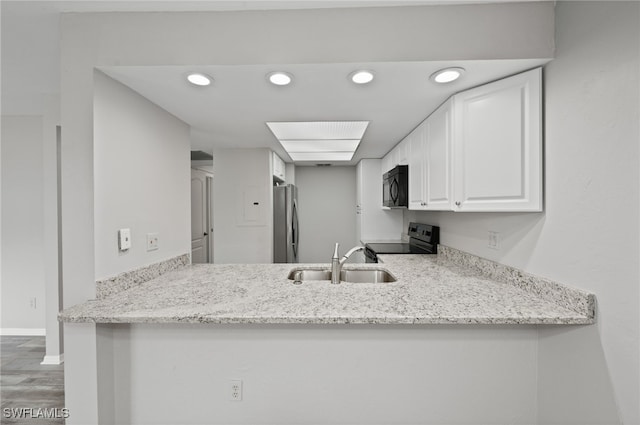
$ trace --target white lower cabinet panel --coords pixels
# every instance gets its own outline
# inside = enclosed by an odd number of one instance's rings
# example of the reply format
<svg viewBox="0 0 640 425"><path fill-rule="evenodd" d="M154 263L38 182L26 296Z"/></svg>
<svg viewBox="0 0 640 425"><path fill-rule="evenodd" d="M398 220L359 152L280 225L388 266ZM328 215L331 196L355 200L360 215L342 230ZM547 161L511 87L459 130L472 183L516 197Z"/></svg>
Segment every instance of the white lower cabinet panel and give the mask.
<svg viewBox="0 0 640 425"><path fill-rule="evenodd" d="M537 328L524 326L477 327L460 325L430 326L282 326L132 325L113 328L111 340L113 381L111 411L113 423L126 424L389 424L499 424L528 425L536 423L537 365ZM230 400L230 382L242 380L242 401ZM82 379L70 382L81 388Z"/></svg>

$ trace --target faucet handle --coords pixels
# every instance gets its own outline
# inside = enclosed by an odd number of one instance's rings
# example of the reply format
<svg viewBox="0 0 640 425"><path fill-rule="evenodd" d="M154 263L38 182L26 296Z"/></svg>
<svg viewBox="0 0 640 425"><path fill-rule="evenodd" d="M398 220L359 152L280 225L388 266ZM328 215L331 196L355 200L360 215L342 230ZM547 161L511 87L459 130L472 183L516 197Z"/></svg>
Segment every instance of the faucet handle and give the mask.
<svg viewBox="0 0 640 425"><path fill-rule="evenodd" d="M339 259L339 243L336 243L335 246L334 252L332 258L333 259Z"/></svg>

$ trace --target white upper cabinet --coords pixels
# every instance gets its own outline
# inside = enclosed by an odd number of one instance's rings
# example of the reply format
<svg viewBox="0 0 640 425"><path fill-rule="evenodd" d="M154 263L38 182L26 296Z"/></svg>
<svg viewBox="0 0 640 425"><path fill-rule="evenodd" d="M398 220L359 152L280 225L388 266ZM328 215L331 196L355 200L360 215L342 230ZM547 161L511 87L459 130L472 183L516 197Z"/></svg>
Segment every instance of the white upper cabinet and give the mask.
<svg viewBox="0 0 640 425"><path fill-rule="evenodd" d="M409 136L404 140L410 142L409 191L409 209L427 210L482 211L542 211L542 159L541 68L533 70L478 87L455 95L437 109Z"/></svg>
<svg viewBox="0 0 640 425"><path fill-rule="evenodd" d="M431 210L447 210L452 208L452 174L453 114L452 101L449 100L442 105L425 121L424 142L425 169L423 173L425 178L425 203L422 209Z"/></svg>
<svg viewBox="0 0 640 425"><path fill-rule="evenodd" d="M409 160L410 140L405 139L399 143L394 149L396 152L395 160L396 158L396 163L392 165L392 168L398 165L409 165Z"/></svg>
<svg viewBox="0 0 640 425"><path fill-rule="evenodd" d="M394 153L394 149L390 151L382 158L381 163L381 169L383 174L387 172L392 168L395 166L393 155Z"/></svg>
<svg viewBox="0 0 640 425"><path fill-rule="evenodd" d="M273 164L273 176L275 180L281 183L285 181L286 175L286 170L284 161L274 152L272 152Z"/></svg>
<svg viewBox="0 0 640 425"><path fill-rule="evenodd" d="M542 211L542 201L541 78L541 69L539 68L460 93L454 96L454 112L455 116L453 165L454 169L454 211Z"/></svg>
<svg viewBox="0 0 640 425"><path fill-rule="evenodd" d="M452 101L448 100L435 111L411 133L411 158L409 166L409 209L420 210L452 210L452 177L451 173L452 165L451 159L452 145Z"/></svg>
<svg viewBox="0 0 640 425"><path fill-rule="evenodd" d="M382 159L382 170L383 174L387 172L398 165L408 165L410 161L409 160L410 146L409 135L404 139L399 143L390 151Z"/></svg>
<svg viewBox="0 0 640 425"><path fill-rule="evenodd" d="M409 144L409 162L408 167L409 201L409 209L425 209L426 203L426 156L425 152L426 148L426 121L424 121L407 137Z"/></svg>

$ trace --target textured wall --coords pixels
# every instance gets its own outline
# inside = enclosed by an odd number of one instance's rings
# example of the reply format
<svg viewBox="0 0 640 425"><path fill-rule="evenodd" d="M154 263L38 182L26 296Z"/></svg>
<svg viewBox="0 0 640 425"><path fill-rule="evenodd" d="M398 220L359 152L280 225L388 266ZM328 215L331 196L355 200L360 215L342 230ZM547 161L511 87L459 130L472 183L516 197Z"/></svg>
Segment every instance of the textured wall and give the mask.
<svg viewBox="0 0 640 425"><path fill-rule="evenodd" d="M125 86L96 71L94 98L94 146L95 270L96 280L109 277L190 252L190 149L189 128L186 124ZM132 247L126 252L119 252L117 235L120 228L131 228ZM146 251L146 233L157 233L159 238L158 250Z"/></svg>
<svg viewBox="0 0 640 425"><path fill-rule="evenodd" d="M584 328L540 329L540 424L593 424L640 423L639 360L640 356L639 229L639 170L640 28L640 5L635 2L558 2L556 8L556 58L544 69L545 103L545 209L543 213L501 213L405 212L405 222L413 220L440 225L442 243L566 284L592 291L597 295L597 325ZM488 249L488 231L500 231L500 250Z"/></svg>

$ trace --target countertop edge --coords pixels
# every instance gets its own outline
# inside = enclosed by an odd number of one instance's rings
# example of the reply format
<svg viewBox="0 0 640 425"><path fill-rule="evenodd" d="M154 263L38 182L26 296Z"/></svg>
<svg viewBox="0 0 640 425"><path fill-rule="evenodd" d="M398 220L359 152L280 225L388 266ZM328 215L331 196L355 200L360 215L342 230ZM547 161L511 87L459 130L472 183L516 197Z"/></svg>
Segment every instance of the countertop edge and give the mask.
<svg viewBox="0 0 640 425"><path fill-rule="evenodd" d="M438 256L451 262L477 271L486 277L512 285L546 300L585 316L595 322L596 299L594 294L587 291L554 281L550 279L534 275L519 269L512 267L459 250L443 245L438 246Z"/></svg>
<svg viewBox="0 0 640 425"><path fill-rule="evenodd" d="M412 294L404 289L385 289L364 298L357 296L368 292L353 292L353 287L336 285L326 294L333 294L332 303L317 310L309 309L305 300L289 290L277 288L287 288L286 277L277 277L291 268L307 268L328 267L325 264L253 265L193 265L172 272L144 284L145 288L132 288L106 298L90 300L59 312L58 320L69 323L121 324L133 323L247 324L396 325L589 325L595 323L595 295L581 290L564 290L563 285L544 279L539 279L518 270L499 265L497 276L451 260L446 255L381 255L383 264L347 264L344 268L367 269L374 267L385 269L404 278L398 284L400 288L413 288L415 298L409 305L409 311L397 310L378 296L382 294L400 296L401 305L407 301L402 298ZM433 310L429 308L430 291L436 281L423 280L428 270L445 273L451 281L443 281L438 290L448 293ZM200 279L210 273L209 268L214 268L227 276L214 287L201 286ZM344 306L353 301L348 294L371 304L362 312ZM471 309L476 291L488 292L492 296L483 295L486 307ZM189 302L203 289L209 291L200 296L212 297L208 304ZM319 286L310 285L307 291L315 297L324 298L324 290ZM469 255L474 263L486 260L444 247L455 256ZM517 282L504 282L505 276L524 277L525 286ZM155 293L155 297L146 302L137 301L150 290ZM467 298L461 305L456 290L463 287ZM249 275L239 286L235 283L239 274L244 276L249 271ZM513 286L504 297L499 285ZM263 278L266 286L251 284L246 286L249 281L256 282ZM221 298L219 292L223 287L226 294ZM183 292L186 283L191 292ZM246 299L243 294L252 294L257 293ZM534 287L542 284L542 290ZM414 315L416 307L420 313Z"/></svg>
<svg viewBox="0 0 640 425"><path fill-rule="evenodd" d="M325 325L452 325L556 325L560 326L567 325L590 325L594 323L593 319L578 316L571 318L466 318L442 317L425 319L421 318L412 319L408 318L397 319L371 318L308 318L276 317L267 319L261 318L248 318L226 317L207 318L187 317L182 318L170 317L125 317L121 318L115 317L85 317L61 318L66 323L122 324L211 324L216 325L229 324L252 325L270 325L277 324L306 325L314 324Z"/></svg>

